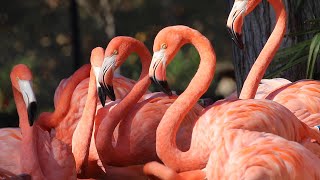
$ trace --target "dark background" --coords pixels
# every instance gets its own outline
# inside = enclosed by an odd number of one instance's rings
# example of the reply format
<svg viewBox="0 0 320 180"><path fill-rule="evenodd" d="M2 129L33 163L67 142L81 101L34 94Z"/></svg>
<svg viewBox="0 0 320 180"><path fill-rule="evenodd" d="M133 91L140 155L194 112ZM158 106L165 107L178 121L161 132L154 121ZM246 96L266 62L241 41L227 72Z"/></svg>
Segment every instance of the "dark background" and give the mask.
<svg viewBox="0 0 320 180"><path fill-rule="evenodd" d="M89 62L90 53L93 48L99 46L105 48L112 37L121 35L134 37L144 42L151 52L154 38L159 30L167 26L181 24L189 26L198 30L202 33L212 42L216 52L218 63L216 73L216 79L209 90L204 96L217 100L217 95L227 95L235 89L234 81L232 80L233 72L231 61L231 41L227 33L225 24L228 14L228 3L224 1L201 0L197 1L189 0L164 0L160 1L138 0L80 0L76 1L58 0L46 0L42 1L32 0L24 1L12 0L2 2L0 13L0 50L1 54L0 59L0 126L17 126L18 119L13 98L9 75L13 66L19 63L27 64L32 70L34 78L33 85L39 106L38 113L53 110L53 97L55 89L63 78L69 77L72 73L82 65ZM192 46L188 45L182 49L168 69L168 80L172 89L180 93L184 90L197 69L199 55ZM141 69L139 61L136 55L131 55L121 69L121 74L132 79L137 79ZM227 89L217 90L218 81L223 77L227 77ZM155 91L153 84L149 89Z"/></svg>

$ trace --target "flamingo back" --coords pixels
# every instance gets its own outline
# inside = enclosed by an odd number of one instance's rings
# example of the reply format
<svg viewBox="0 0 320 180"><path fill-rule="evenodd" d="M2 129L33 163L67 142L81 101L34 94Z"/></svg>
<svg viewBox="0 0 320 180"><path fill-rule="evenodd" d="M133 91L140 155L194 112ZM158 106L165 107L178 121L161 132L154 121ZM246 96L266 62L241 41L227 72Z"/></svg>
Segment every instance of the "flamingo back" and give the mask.
<svg viewBox="0 0 320 180"><path fill-rule="evenodd" d="M217 142L217 151L212 151L208 163L206 167L207 171L207 177L209 180L218 179L295 179L320 179L320 168L315 164L318 164L319 158L304 147L299 143L287 140L279 136L269 133L250 131L239 129L233 130L225 131L221 136L221 140Z"/></svg>
<svg viewBox="0 0 320 180"><path fill-rule="evenodd" d="M20 152L22 137L21 132L19 128L2 128L0 131L0 169L3 169L11 172L14 174L20 174L21 172L20 156Z"/></svg>

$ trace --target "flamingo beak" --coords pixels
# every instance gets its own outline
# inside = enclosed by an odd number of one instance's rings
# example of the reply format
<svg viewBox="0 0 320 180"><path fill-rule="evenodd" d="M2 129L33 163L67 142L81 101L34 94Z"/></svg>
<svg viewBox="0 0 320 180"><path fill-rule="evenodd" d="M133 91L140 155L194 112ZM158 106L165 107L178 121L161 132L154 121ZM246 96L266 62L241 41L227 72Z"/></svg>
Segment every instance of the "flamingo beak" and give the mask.
<svg viewBox="0 0 320 180"><path fill-rule="evenodd" d="M20 89L21 94L22 92L23 99L25 103L28 115L28 117L29 125L32 126L34 122L36 115L37 109L37 105L35 96L31 85L32 84L31 81L25 80L18 80L18 82Z"/></svg>
<svg viewBox="0 0 320 180"><path fill-rule="evenodd" d="M102 105L104 106L106 101L106 95L103 90L99 82L99 76L101 67L100 69L100 67L92 66L95 76L96 80L96 84L97 92L99 99Z"/></svg>
<svg viewBox="0 0 320 180"><path fill-rule="evenodd" d="M98 82L100 85L100 87L98 87L98 93L100 101L103 106L105 105L106 97L107 95L113 102L116 99L113 87L113 82L112 84L114 74L116 58L116 55L111 55L113 56L106 57L103 62L102 66L99 73Z"/></svg>
<svg viewBox="0 0 320 180"><path fill-rule="evenodd" d="M243 0L245 1L235 1L235 2L232 8L227 21L227 28L230 35L234 43L241 49L245 48L242 40L242 28L244 17L244 13L246 9L246 7L247 1Z"/></svg>
<svg viewBox="0 0 320 180"><path fill-rule="evenodd" d="M172 93L167 82L166 77L166 62L165 49L161 49L153 54L153 56L151 64L149 70L149 76L154 83L159 87L160 87L163 92L170 96L172 95Z"/></svg>
<svg viewBox="0 0 320 180"><path fill-rule="evenodd" d="M27 174L19 174L18 177L23 180L31 180L31 178L32 180L31 175Z"/></svg>

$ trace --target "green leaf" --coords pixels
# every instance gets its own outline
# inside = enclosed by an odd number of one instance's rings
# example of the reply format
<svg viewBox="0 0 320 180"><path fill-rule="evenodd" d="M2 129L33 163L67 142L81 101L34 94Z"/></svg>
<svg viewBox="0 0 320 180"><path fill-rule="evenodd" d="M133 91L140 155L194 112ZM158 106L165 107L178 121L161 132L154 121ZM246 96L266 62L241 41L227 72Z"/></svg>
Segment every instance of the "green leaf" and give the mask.
<svg viewBox="0 0 320 180"><path fill-rule="evenodd" d="M309 46L311 42L311 40L305 40L307 41L300 42L290 47L284 48L278 51L275 57L275 59L279 59L283 58L290 57L298 52L299 52L303 49Z"/></svg>
<svg viewBox="0 0 320 180"><path fill-rule="evenodd" d="M285 36L298 36L303 35L316 33L320 32L320 29L318 28L314 29L311 29L306 31L298 32L290 33Z"/></svg>
<svg viewBox="0 0 320 180"><path fill-rule="evenodd" d="M308 61L307 66L307 78L312 79L313 77L314 68L317 57L319 53L320 43L320 33L319 33L315 35L315 36L312 40L309 51Z"/></svg>
<svg viewBox="0 0 320 180"><path fill-rule="evenodd" d="M307 56L302 56L300 55L304 53L304 51L301 51L299 52L289 60L287 64L282 64L282 66L281 66L276 70L265 76L265 78L272 78L276 77L281 73L286 70L300 63L304 62L307 58Z"/></svg>

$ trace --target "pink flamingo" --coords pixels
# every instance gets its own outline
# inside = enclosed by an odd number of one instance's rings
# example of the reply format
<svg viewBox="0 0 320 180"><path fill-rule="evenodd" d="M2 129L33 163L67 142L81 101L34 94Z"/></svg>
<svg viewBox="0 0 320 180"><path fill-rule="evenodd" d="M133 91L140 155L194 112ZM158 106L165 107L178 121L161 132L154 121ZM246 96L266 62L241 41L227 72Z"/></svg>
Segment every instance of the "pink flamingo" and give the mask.
<svg viewBox="0 0 320 180"><path fill-rule="evenodd" d="M100 86L95 79L94 73L91 72L90 78L87 78L90 70L88 65L85 65L74 73L72 76L67 79L61 81L55 93L54 99L56 110L52 113L42 113L39 118L42 126L49 128L54 128L56 131L56 138L67 144L71 147L76 160L77 172L81 177L93 177L98 175L100 176L104 174L103 170L98 164L99 158L96 151L94 141L91 141L95 114L97 109L102 108L101 104L96 101L97 93L94 92L99 90ZM102 48L95 48L92 52L92 71L98 73L102 65L104 52ZM117 97L123 97L130 86L128 84L123 83L124 78L115 78L114 82L116 86L115 90ZM121 87L118 85L124 85L125 85Z"/></svg>
<svg viewBox="0 0 320 180"><path fill-rule="evenodd" d="M129 37L116 37L110 41L105 53L106 58L104 63L103 70L100 75L101 84L108 90L112 89L111 81L114 69L118 68L126 59L131 53L136 52L141 59L142 67L142 71L139 80L127 96L115 106L111 108L107 106L99 110L96 117L96 133L95 138L97 151L104 167L110 165L121 166L125 166L144 163L153 160L159 160L155 150L155 131L163 115L167 109L175 100L175 98L163 97L154 96L138 103L139 99L143 96L150 84L150 80L148 76L148 69L151 60L151 56L147 48L139 41ZM202 109L200 105L195 105L194 109L185 117L185 122L178 135L178 144L181 149L187 149L190 143L191 131L194 123L194 119ZM118 125L118 134L114 143L112 142L113 132Z"/></svg>
<svg viewBox="0 0 320 180"><path fill-rule="evenodd" d="M104 52L102 48L96 48L92 51L91 60L91 65L92 65L89 84L88 93L84 109L81 118L78 123L73 133L72 140L72 146L63 142L55 136L51 138L54 138L68 148L72 147L72 151L74 158L76 162L76 173L83 177L85 173L94 174L89 171L94 171L95 174L99 168L95 167L93 170L87 161L91 162L92 161L99 161L96 159L92 159L92 155L88 157L89 151L89 147L92 134L94 118L96 112L97 96L97 90L96 86L97 86L95 73L99 73L98 72L95 67L99 67L102 65ZM46 133L42 129L42 133ZM85 170L88 172L81 172ZM51 131L55 131L56 132L53 128ZM22 143L23 145L24 141L23 139ZM13 71L15 72L20 69ZM69 82L74 82L73 80ZM97 155L94 157L98 157ZM38 160L41 161L42 159Z"/></svg>
<svg viewBox="0 0 320 180"><path fill-rule="evenodd" d="M320 124L319 117L320 119L320 81L310 80L301 80L296 82L284 84L263 96L265 98L278 102L287 108L297 116L299 120L300 120L312 127ZM239 99L247 99L254 98L259 84L257 80L262 78L266 70L273 58L280 45L286 30L286 14L284 6L281 0L268 0L271 5L275 9L277 21L274 29L263 49L251 69L245 81ZM260 1L251 2L253 0L244 1L236 0L228 18L227 25L230 29L234 42L242 48L241 31L244 17L250 13Z"/></svg>
<svg viewBox="0 0 320 180"><path fill-rule="evenodd" d="M216 142L221 138L220 134L225 131L235 129L241 129L253 131L267 132L281 136L288 140L299 142L314 153L319 155L320 149L319 145L311 142L311 137L320 142L320 137L318 133L308 127L300 121L288 110L279 104L269 100L257 100L253 99L245 100L228 100L220 101L211 106L207 107L197 119L193 129L192 134L190 149L186 151L182 151L176 147L176 137L177 131L182 120L188 112L207 89L213 78L216 61L214 51L208 39L206 38L197 31L185 26L172 26L163 29L159 32L155 39L153 48L155 52L150 66L149 75L158 85L166 84L165 70L166 66L170 63L180 47L187 43L193 44L199 52L200 56L200 61L199 68L189 85L186 89L167 110L162 119L156 131L156 150L159 157L165 165L178 172L190 171L204 168L209 158L210 152L215 152L222 151L217 149Z"/></svg>
<svg viewBox="0 0 320 180"><path fill-rule="evenodd" d="M0 147L1 152L0 159L0 166L4 169L8 170L16 174L20 174L22 169L21 170L20 155L21 144L22 139L21 130L18 128L5 128L1 130L1 137L0 143L2 144ZM63 101L68 101L71 97L70 93L67 93L74 89L77 83L78 83L89 74L90 67L87 64L78 70L74 75L75 76L70 77L72 83L68 83L64 88L63 94L60 98L65 100ZM66 114L66 110L69 104L64 102L60 101L55 111L51 117L57 118L61 118ZM48 113L43 113L37 121L37 124L45 129L49 130L52 128L49 128L51 123L46 122L49 118ZM29 119L33 119L35 114L34 110L30 109L29 115ZM19 65L24 67L18 69L27 69L29 70L24 70L31 73L28 68L23 65ZM55 102L57 102L57 98ZM14 70L17 71L19 70Z"/></svg>
<svg viewBox="0 0 320 180"><path fill-rule="evenodd" d="M208 180L221 179L319 179L320 177L318 162L319 158L298 143L291 141L289 141L279 136L269 133L250 131L239 129L235 129L233 130L225 131L220 134L220 140L216 141L217 151L212 152L208 163L206 167L207 171L207 175L206 176Z"/></svg>
<svg viewBox="0 0 320 180"><path fill-rule="evenodd" d="M20 159L21 157L21 172L32 175L33 179L76 179L75 164L73 156L69 147L54 136L54 130L48 131L42 129L37 122L33 125L34 112L36 105L36 100L31 85L32 75L30 70L24 65L21 64L14 67L10 75L15 100L19 116L19 125L21 129L22 137Z"/></svg>

